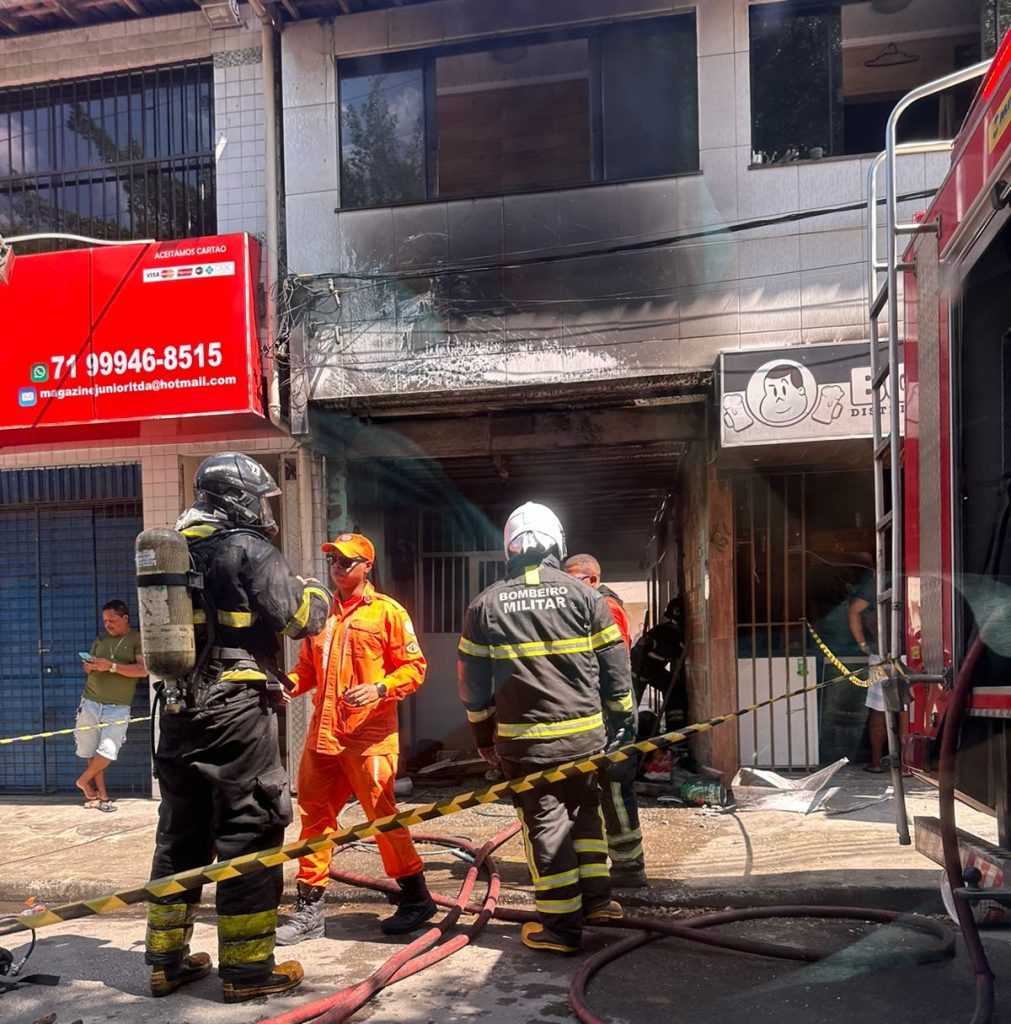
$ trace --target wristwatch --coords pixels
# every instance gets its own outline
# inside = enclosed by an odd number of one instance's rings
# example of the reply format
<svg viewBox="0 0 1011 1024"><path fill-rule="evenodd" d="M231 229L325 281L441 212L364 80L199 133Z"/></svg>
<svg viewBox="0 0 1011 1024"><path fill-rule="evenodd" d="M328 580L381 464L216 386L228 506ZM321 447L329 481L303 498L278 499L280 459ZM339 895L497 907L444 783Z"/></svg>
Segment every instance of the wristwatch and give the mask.
<svg viewBox="0 0 1011 1024"><path fill-rule="evenodd" d="M864 653L869 655L870 649L868 644L866 641L862 641L858 643L859 649Z"/></svg>
<svg viewBox="0 0 1011 1024"><path fill-rule="evenodd" d="M380 699L381 700L386 699L388 692L388 688L385 683L380 683L375 685Z"/></svg>
<svg viewBox="0 0 1011 1024"><path fill-rule="evenodd" d="M115 662L110 660L110 672L114 673L118 673L118 666Z"/></svg>

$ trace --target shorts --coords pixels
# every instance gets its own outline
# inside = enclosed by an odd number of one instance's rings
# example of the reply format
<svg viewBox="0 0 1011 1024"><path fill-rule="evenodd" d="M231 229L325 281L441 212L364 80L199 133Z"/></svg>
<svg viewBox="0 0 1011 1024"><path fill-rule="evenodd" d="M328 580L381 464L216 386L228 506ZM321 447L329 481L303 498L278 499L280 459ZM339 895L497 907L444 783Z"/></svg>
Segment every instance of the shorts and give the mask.
<svg viewBox="0 0 1011 1024"><path fill-rule="evenodd" d="M82 697L77 713L75 737L77 757L88 760L96 754L114 762L126 738L128 725L124 723L101 728L92 728L100 722L118 721L130 718L130 706L102 704ZM91 728L81 729L86 726L93 726Z"/></svg>
<svg viewBox="0 0 1011 1024"><path fill-rule="evenodd" d="M865 706L872 710L884 712L886 709L885 699L882 683L872 683L868 688L865 702Z"/></svg>

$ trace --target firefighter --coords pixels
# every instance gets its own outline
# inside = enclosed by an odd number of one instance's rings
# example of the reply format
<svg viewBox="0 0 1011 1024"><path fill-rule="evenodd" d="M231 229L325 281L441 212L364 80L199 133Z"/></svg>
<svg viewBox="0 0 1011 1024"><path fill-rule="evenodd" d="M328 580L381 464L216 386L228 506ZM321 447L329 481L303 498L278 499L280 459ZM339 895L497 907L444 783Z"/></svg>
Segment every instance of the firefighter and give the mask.
<svg viewBox="0 0 1011 1024"><path fill-rule="evenodd" d="M188 541L193 567L205 580L200 611L195 607L198 661L186 688L184 707L176 714L162 714L160 737L153 764L162 792L151 877L159 877L200 866L215 856L225 859L280 845L292 814L288 780L280 759L275 705L283 677L277 663L280 632L296 640L323 629L331 596L320 583L295 576L269 538L278 532L268 499L280 493L271 476L255 461L240 453L223 453L206 459L195 474L195 502L175 526ZM226 1003L292 990L303 979L302 967L295 960L276 965L273 956L278 905L282 891L281 866L219 882L216 892L220 973ZM207 953L190 954L188 947L201 890L193 889L158 899L149 906L145 960L152 966L151 993L161 997L208 974L212 965Z"/></svg>
<svg viewBox="0 0 1011 1024"><path fill-rule="evenodd" d="M470 603L459 645L458 686L481 756L511 779L634 740L635 718L628 657L603 596L561 570L559 561L565 557L564 533L557 517L546 506L528 502L509 515L504 532L507 578L487 588ZM524 924L521 941L529 948L569 954L580 948L582 925L623 916L621 906L612 900L598 785L593 772L513 795L522 828L539 921Z"/></svg>
<svg viewBox="0 0 1011 1024"><path fill-rule="evenodd" d="M636 794L634 787L638 764L638 756L632 756L620 765L611 765L599 774L601 801L607 835L611 882L613 888L641 888L649 884L645 871L644 854ZM632 648L628 618L621 598L601 582L602 571L599 561L591 554L578 554L569 557L563 564L563 570L598 591L605 599L612 617L620 632L627 652Z"/></svg>
<svg viewBox="0 0 1011 1024"><path fill-rule="evenodd" d="M419 688L425 678L426 664L409 615L396 601L376 591L368 578L375 559L374 545L363 535L348 532L323 545L337 597L323 633L303 642L293 679L296 693L313 692L314 710L300 765L298 795L303 837L336 831L338 816L349 798L355 796L370 820L397 813L394 792L399 749L398 703ZM406 829L379 834L376 838L386 873L397 882L400 890L397 912L380 923L382 932L393 936L416 931L438 911L427 887L422 862ZM324 898L332 849L327 849L299 860L297 905L291 920L278 931L278 944L286 945L324 936Z"/></svg>

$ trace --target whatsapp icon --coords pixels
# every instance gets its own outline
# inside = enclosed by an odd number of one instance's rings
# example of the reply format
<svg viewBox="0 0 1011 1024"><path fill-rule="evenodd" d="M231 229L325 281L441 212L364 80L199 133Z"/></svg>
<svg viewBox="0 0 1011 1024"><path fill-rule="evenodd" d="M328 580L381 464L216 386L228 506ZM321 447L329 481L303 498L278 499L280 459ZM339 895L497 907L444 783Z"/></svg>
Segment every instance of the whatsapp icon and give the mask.
<svg viewBox="0 0 1011 1024"><path fill-rule="evenodd" d="M48 381L49 377L49 369L47 363L36 363L31 366L30 377L31 381L37 383L42 383Z"/></svg>

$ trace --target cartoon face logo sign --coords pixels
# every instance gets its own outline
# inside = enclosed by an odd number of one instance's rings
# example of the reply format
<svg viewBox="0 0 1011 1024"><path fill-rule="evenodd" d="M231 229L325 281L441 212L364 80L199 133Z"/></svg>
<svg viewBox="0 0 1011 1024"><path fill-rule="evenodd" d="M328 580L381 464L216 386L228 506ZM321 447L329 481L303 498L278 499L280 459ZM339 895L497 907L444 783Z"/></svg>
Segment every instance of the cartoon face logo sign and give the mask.
<svg viewBox="0 0 1011 1024"><path fill-rule="evenodd" d="M766 425L784 427L797 423L810 413L818 398L818 387L809 369L798 362L781 358L765 363L756 370L749 381L746 393L747 404L753 416Z"/></svg>

